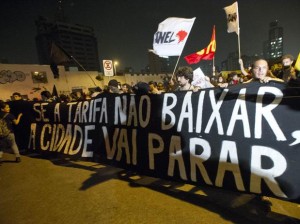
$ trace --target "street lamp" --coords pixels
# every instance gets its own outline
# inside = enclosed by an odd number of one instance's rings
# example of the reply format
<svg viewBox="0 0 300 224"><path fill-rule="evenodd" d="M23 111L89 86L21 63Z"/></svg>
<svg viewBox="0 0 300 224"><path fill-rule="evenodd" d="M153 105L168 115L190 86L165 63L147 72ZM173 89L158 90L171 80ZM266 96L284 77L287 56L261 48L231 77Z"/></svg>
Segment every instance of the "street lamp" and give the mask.
<svg viewBox="0 0 300 224"><path fill-rule="evenodd" d="M114 70L116 76L117 74L117 70L116 70L118 63L118 61L114 61L113 66L114 64Z"/></svg>

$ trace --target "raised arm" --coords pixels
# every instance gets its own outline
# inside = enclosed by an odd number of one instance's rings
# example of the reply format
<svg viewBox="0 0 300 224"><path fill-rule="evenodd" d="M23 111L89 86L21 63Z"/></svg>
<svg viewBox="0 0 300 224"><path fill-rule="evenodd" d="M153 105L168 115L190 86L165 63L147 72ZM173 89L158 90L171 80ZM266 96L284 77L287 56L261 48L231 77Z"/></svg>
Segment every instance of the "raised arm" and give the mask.
<svg viewBox="0 0 300 224"><path fill-rule="evenodd" d="M244 76L248 76L249 75L247 71L246 71L244 67L243 60L240 58L238 61L240 65L240 69L242 73Z"/></svg>
<svg viewBox="0 0 300 224"><path fill-rule="evenodd" d="M20 113L17 118L18 119L14 119L13 122L15 125L18 125L20 121L20 120L23 115L24 114Z"/></svg>

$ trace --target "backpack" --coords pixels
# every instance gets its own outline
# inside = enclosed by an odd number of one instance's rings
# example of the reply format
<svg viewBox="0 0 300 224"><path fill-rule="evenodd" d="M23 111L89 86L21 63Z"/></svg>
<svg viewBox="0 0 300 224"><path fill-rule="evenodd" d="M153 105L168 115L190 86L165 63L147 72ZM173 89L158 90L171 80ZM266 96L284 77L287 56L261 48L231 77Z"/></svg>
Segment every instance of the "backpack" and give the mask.
<svg viewBox="0 0 300 224"><path fill-rule="evenodd" d="M3 119L9 114L5 114L3 118L0 119L0 138L2 138L7 137L10 133L11 132L8 127L7 124L7 122Z"/></svg>

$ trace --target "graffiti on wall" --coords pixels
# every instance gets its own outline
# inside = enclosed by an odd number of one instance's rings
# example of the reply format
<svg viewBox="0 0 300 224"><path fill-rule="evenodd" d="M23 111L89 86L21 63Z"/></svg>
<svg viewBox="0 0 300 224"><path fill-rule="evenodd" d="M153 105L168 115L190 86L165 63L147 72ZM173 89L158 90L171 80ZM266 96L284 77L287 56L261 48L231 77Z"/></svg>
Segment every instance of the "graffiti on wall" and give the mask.
<svg viewBox="0 0 300 224"><path fill-rule="evenodd" d="M31 72L31 76L32 76L33 83L48 83L48 80L46 72Z"/></svg>
<svg viewBox="0 0 300 224"><path fill-rule="evenodd" d="M10 83L17 81L23 82L26 78L26 74L24 72L20 71L15 71L13 72L9 70L4 70L0 71L0 82L1 84Z"/></svg>

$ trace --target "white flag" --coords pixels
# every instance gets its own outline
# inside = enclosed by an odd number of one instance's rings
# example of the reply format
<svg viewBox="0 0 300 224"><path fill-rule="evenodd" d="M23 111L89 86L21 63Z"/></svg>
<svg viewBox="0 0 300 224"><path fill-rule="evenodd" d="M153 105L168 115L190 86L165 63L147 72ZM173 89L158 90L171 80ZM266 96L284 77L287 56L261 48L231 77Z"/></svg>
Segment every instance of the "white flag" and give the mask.
<svg viewBox="0 0 300 224"><path fill-rule="evenodd" d="M154 35L153 45L154 53L161 57L172 56L180 56L184 47L194 22L196 18L195 17L190 19L172 17L168 18L159 24L157 32Z"/></svg>
<svg viewBox="0 0 300 224"><path fill-rule="evenodd" d="M238 4L239 3L235 2L233 4L224 8L225 12L226 12L227 22L227 32L229 33L236 32L239 36L239 19L238 8Z"/></svg>

